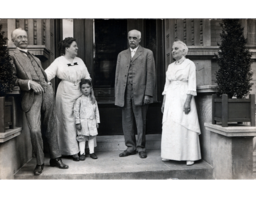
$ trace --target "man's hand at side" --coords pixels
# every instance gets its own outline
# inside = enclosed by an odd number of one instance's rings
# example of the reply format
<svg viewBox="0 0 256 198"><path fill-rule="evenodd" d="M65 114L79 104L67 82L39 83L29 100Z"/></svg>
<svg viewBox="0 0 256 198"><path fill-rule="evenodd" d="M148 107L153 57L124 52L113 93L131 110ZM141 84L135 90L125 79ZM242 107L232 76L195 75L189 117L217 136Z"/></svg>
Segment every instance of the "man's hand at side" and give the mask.
<svg viewBox="0 0 256 198"><path fill-rule="evenodd" d="M151 100L152 97L148 96L145 96L144 99L144 104L149 104Z"/></svg>
<svg viewBox="0 0 256 198"><path fill-rule="evenodd" d="M30 86L33 91L37 93L44 92L44 91L43 87L39 84L33 81L30 81Z"/></svg>

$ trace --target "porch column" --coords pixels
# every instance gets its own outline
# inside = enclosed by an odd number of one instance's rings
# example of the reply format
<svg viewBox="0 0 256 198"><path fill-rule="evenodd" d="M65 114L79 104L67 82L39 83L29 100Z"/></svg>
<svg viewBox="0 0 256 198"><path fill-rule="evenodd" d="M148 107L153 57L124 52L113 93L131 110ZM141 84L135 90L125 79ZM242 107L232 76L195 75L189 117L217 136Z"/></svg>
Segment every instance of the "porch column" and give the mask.
<svg viewBox="0 0 256 198"><path fill-rule="evenodd" d="M201 131L200 140L202 159L212 165L212 159L210 143L211 141L210 132L205 128L204 123L207 122L211 122L212 116L212 94L216 94L216 85L200 85L202 86L197 86L197 95L195 98L197 106L197 109L200 127Z"/></svg>

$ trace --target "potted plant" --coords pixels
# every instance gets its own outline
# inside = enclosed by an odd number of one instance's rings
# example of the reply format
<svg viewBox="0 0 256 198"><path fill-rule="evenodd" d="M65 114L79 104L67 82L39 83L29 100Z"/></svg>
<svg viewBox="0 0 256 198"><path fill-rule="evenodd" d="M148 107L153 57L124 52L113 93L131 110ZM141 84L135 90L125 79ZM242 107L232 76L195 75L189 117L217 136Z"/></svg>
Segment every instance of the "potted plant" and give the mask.
<svg viewBox="0 0 256 198"><path fill-rule="evenodd" d="M248 94L251 89L252 83L251 84L252 76L251 65L252 61L251 58L251 54L246 47L246 40L243 34L243 29L241 26L239 19L224 19L220 24L222 28L221 39L221 44L219 46L219 50L218 55L215 55L220 69L216 72L217 94L213 95L212 102L212 123L216 125L216 122L222 122L222 126L227 127L229 122L250 122L251 126L255 126L255 95L249 95L249 99L245 98Z"/></svg>
<svg viewBox="0 0 256 198"><path fill-rule="evenodd" d="M2 26L0 23L0 132L4 132L7 127L8 129L8 125L12 125L11 121L7 118L13 117L12 114L13 110L12 106L13 100L12 98L7 98L6 95L7 93L12 91L15 85L15 83L13 75L13 67L10 61L11 61L7 45L7 41L8 39L4 36L4 32L2 30Z"/></svg>

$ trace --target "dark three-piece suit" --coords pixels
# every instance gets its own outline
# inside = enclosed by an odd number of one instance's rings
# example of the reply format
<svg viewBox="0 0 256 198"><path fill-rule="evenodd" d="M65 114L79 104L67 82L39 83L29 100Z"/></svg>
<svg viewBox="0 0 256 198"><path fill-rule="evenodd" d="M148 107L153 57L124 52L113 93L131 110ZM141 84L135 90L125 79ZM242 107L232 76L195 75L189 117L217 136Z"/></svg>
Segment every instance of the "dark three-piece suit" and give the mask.
<svg viewBox="0 0 256 198"><path fill-rule="evenodd" d="M115 88L115 105L122 107L122 119L123 131L128 152L132 152L136 150L139 152L145 151L145 146L146 142L145 138L146 122L146 117L148 106L148 104L144 104L144 96L150 96L151 98L150 104L154 101L152 100L155 87L155 64L153 54L151 50L139 46L134 56L132 58L130 48L119 53L117 61L116 71ZM137 130L137 142L135 139L135 126Z"/></svg>

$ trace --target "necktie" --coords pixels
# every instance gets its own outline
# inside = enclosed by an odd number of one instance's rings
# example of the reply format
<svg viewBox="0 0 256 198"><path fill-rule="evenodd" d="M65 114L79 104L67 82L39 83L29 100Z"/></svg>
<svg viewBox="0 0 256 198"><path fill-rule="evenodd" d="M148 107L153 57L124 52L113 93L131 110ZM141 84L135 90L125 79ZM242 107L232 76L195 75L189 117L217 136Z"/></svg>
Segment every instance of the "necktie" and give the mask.
<svg viewBox="0 0 256 198"><path fill-rule="evenodd" d="M31 53L30 55L30 53L28 50L27 52L20 50L20 52L24 53L30 60L32 64L34 63L39 67L38 63L37 63Z"/></svg>
<svg viewBox="0 0 256 198"><path fill-rule="evenodd" d="M27 56L28 56L28 52L26 52L22 50L19 51L21 52Z"/></svg>
<svg viewBox="0 0 256 198"><path fill-rule="evenodd" d="M27 52L21 50L19 51L23 53L30 59L31 63L33 61L35 61L33 57L28 50Z"/></svg>

